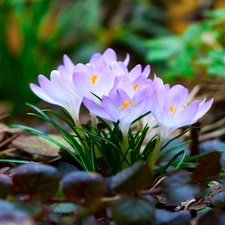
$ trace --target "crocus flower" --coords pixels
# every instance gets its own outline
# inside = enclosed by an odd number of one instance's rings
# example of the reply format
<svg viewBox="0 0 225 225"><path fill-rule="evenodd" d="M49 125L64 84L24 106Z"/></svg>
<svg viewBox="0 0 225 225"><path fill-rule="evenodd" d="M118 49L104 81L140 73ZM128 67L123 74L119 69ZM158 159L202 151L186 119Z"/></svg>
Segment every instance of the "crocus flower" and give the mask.
<svg viewBox="0 0 225 225"><path fill-rule="evenodd" d="M205 98L202 102L196 100L189 104L188 103L188 89L180 85L176 85L170 88L168 85L164 85L160 78L155 77L152 85L153 89L151 95L150 108L151 112L158 122L159 123L160 133L161 138L164 139L170 134L178 128L189 125L193 124L207 112L210 108L213 102L213 99L208 100L210 101L205 102Z"/></svg>
<svg viewBox="0 0 225 225"><path fill-rule="evenodd" d="M152 153L149 157L149 164L151 168L154 168L155 162L156 164L158 154L166 139L172 132L181 127L191 125L195 123L200 118L209 110L213 102L213 99L208 100L210 101L205 102L205 98L202 102L196 100L188 104L188 96L189 94L187 89L181 85L176 85L170 88L170 85L164 85L162 80L155 76L155 77L152 83L152 87L150 97L150 110L152 114L159 123L159 129L160 135L154 150L153 149Z"/></svg>
<svg viewBox="0 0 225 225"><path fill-rule="evenodd" d="M123 134L126 135L129 128L132 122L143 114L147 112L148 97L146 97L147 95L147 88L143 89L142 92L139 92L135 94L132 99L123 89L119 89L113 88L115 89L112 89L108 96L103 96L102 98L102 102L99 104L96 103L87 98L83 98L83 102L86 107L93 113L98 116L109 121L115 122L119 121L119 125Z"/></svg>
<svg viewBox="0 0 225 225"><path fill-rule="evenodd" d="M82 100L82 99L74 95L69 91L68 90L62 81L60 72L55 70L53 71L52 71L50 76L50 80L48 80L45 76L41 75L38 76L38 79L40 86L31 83L30 86L31 90L40 98L49 103L61 106L67 110L73 118L77 125L79 125L79 115L80 107Z"/></svg>

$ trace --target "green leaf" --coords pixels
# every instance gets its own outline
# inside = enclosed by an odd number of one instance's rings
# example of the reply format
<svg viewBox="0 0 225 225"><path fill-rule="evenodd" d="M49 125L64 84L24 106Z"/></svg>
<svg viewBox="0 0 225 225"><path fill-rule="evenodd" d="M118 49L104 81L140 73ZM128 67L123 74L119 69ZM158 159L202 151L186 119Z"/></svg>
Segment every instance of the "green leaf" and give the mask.
<svg viewBox="0 0 225 225"><path fill-rule="evenodd" d="M145 199L140 199L132 197L126 196L124 196L118 204L111 208L112 219L113 218L117 224L122 225L131 225L150 224L154 219L154 208L149 200Z"/></svg>
<svg viewBox="0 0 225 225"><path fill-rule="evenodd" d="M149 51L147 55L147 59L152 62L167 60L169 59L176 54L182 49L182 43L180 38L175 36L168 36L166 37L158 37L147 42L146 41L146 45L149 47Z"/></svg>
<svg viewBox="0 0 225 225"><path fill-rule="evenodd" d="M77 208L77 205L73 204L75 203L68 202L64 202L62 203L55 203L50 206L50 210L55 213L66 214L70 214L75 212Z"/></svg>
<svg viewBox="0 0 225 225"><path fill-rule="evenodd" d="M154 180L154 175L152 171L148 166L147 164L141 161L134 163L131 167L130 167L123 170L112 177L112 180L111 185L113 189L120 193L129 193L136 190L146 189L150 187L153 184Z"/></svg>

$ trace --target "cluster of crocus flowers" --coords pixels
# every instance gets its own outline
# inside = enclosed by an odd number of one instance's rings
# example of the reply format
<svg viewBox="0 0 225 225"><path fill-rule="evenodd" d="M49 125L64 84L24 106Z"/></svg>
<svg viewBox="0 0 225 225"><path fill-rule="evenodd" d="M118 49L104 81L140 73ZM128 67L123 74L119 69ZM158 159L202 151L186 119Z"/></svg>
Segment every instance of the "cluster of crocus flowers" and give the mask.
<svg viewBox="0 0 225 225"><path fill-rule="evenodd" d="M212 104L213 99L206 102L205 99L201 102L198 101L188 102L188 90L181 85L176 85L172 87L163 83L162 79L155 76L153 80L149 79L150 67L148 64L143 70L140 64L129 71L128 67L129 59L129 55L127 55L124 61L118 61L115 51L111 49L107 49L103 54L97 53L93 55L88 64L76 64L75 66L68 56L64 55L63 60L63 65L60 65L57 70L52 71L49 81L44 75L39 75L38 79L40 86L32 84L30 86L33 92L44 101L64 107L72 116L77 126L80 126L79 119L80 107L82 103L90 112L92 116L97 116L109 122L115 123L119 121L120 128L124 137L126 137L129 129L133 121L150 111L151 115L141 120L144 126L148 123L151 128L153 123L158 124L159 128L158 143L155 150L150 163L154 166L156 160L154 155L157 155L161 145L172 132L181 127L193 124L208 111Z"/></svg>

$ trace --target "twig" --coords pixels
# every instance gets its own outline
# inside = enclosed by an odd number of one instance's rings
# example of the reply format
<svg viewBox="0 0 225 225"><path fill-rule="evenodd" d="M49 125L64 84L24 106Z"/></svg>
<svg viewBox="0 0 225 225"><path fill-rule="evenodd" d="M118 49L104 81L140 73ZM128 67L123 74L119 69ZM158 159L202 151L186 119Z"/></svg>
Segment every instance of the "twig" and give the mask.
<svg viewBox="0 0 225 225"><path fill-rule="evenodd" d="M199 139L201 139L199 141L201 142L207 140L207 139L211 139L222 135L225 134L225 128L219 130L217 130L213 132L211 132L207 134L201 135Z"/></svg>
<svg viewBox="0 0 225 225"><path fill-rule="evenodd" d="M215 129L224 125L225 123L225 118L222 119L214 123L209 125L202 128L201 127L201 132L204 133L211 130Z"/></svg>
<svg viewBox="0 0 225 225"><path fill-rule="evenodd" d="M5 149L7 150L0 151L0 155L3 155L14 151L18 148L12 147L14 148Z"/></svg>
<svg viewBox="0 0 225 225"><path fill-rule="evenodd" d="M7 144L9 143L20 135L21 134L14 134L14 135L10 137L4 141L0 143L0 148L1 148Z"/></svg>

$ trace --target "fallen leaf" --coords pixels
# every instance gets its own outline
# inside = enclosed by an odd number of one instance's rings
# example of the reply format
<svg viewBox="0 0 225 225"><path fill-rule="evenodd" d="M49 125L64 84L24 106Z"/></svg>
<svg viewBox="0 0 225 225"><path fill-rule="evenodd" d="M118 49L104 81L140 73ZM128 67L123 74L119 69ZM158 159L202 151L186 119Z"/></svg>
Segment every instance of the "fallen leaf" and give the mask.
<svg viewBox="0 0 225 225"><path fill-rule="evenodd" d="M39 136L34 135L28 136L23 135L21 136L20 136L13 141L12 144L19 149L29 153L32 154L36 154L50 157L54 157L59 155L58 153L60 149L60 147L53 143ZM55 139L59 142L65 142L61 136L53 135L50 136Z"/></svg>

